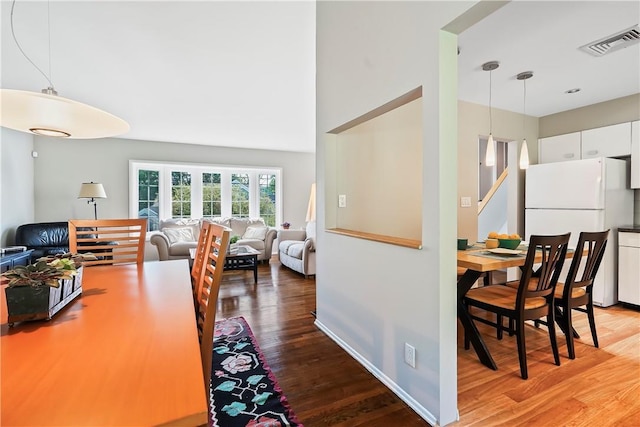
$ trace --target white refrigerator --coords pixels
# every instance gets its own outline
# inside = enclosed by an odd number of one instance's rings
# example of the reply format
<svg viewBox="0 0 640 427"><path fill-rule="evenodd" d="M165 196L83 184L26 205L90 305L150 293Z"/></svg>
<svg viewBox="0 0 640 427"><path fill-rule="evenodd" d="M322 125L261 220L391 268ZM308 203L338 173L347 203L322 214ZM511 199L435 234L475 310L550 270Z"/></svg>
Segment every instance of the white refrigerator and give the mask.
<svg viewBox="0 0 640 427"><path fill-rule="evenodd" d="M617 303L617 227L633 223L633 191L629 187L629 163L624 160L605 158L594 158L582 160L532 165L526 170L525 197L525 237L528 241L531 235L549 235L571 232L569 248L575 248L581 231L599 231L610 229L606 251L593 287L593 304L606 307ZM570 263L567 259L561 280L565 279Z"/></svg>

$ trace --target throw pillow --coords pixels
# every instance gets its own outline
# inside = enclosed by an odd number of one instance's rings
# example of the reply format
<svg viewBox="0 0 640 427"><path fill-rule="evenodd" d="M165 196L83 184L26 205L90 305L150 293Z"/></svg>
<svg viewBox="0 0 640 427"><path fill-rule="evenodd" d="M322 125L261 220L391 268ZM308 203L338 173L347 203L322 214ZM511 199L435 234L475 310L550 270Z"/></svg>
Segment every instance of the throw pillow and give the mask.
<svg viewBox="0 0 640 427"><path fill-rule="evenodd" d="M246 230L244 234L242 235L242 239L251 239L264 240L266 236L268 229L267 227L253 227L249 226Z"/></svg>
<svg viewBox="0 0 640 427"><path fill-rule="evenodd" d="M181 228L177 227L171 228L165 228L162 230L169 240L170 244L174 244L180 242L191 242L196 241L192 228L188 227Z"/></svg>

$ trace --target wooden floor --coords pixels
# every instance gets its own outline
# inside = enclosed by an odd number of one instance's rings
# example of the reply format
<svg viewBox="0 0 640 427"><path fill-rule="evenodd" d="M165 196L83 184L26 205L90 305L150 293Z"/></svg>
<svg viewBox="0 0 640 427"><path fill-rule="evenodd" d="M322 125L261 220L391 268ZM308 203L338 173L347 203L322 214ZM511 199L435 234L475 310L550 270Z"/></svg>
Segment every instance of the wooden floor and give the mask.
<svg viewBox="0 0 640 427"><path fill-rule="evenodd" d="M601 349L595 349L592 345L586 320L577 315L576 328L584 339L576 342L576 360L567 359L563 333L558 334L562 367L554 366L546 330L531 327L527 334L529 366L529 381L520 378L514 337L506 337L500 342L487 326L479 326L499 367L498 371L489 370L479 363L473 350L465 351L459 339L458 354L458 405L461 419L454 426L640 426L640 312L617 307L596 310L596 319ZM242 316L248 321L273 372L298 417L307 427L326 426L363 426L408 427L429 425L337 345L313 325L314 319L310 313L315 307L315 279L308 279L282 266L275 257L270 264L260 264L258 285L254 284L251 272L230 272L225 274L219 297L218 318Z"/></svg>

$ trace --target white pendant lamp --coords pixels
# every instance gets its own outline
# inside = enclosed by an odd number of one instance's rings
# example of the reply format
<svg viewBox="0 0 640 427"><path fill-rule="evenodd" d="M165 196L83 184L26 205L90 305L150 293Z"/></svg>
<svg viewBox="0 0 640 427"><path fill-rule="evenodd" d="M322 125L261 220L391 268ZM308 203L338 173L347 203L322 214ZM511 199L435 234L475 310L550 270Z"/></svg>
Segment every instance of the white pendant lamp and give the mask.
<svg viewBox="0 0 640 427"><path fill-rule="evenodd" d="M482 65L482 69L485 71L489 71L489 109L490 129L485 156L485 166L490 167L496 165L496 158L495 143L492 134L492 116L491 97L492 87L491 72L499 67L499 62L495 61L491 61Z"/></svg>
<svg viewBox="0 0 640 427"><path fill-rule="evenodd" d="M530 163L529 159L527 142L526 141L526 80L533 76L533 71L527 71L521 73L517 75L517 79L523 81L523 140L521 148L519 165L521 169L525 170L528 169Z"/></svg>
<svg viewBox="0 0 640 427"><path fill-rule="evenodd" d="M0 89L0 126L20 131L39 135L77 139L87 139L100 138L119 135L129 131L129 125L124 120L97 108L66 98L58 96L50 79L23 51L15 35L13 20L15 0L11 8L11 31L16 45L22 54L45 78L49 85L42 93L27 91L7 89ZM49 69L51 67L49 54Z"/></svg>

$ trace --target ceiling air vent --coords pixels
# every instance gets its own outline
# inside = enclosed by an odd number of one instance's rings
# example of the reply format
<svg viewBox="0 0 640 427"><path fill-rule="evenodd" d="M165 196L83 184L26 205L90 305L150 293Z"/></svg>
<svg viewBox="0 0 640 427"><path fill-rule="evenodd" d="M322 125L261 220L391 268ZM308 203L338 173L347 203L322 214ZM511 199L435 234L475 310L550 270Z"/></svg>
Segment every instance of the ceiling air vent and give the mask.
<svg viewBox="0 0 640 427"><path fill-rule="evenodd" d="M636 43L640 43L640 26L637 25L627 29L580 47L580 49L592 55L599 57L617 50L628 47Z"/></svg>

